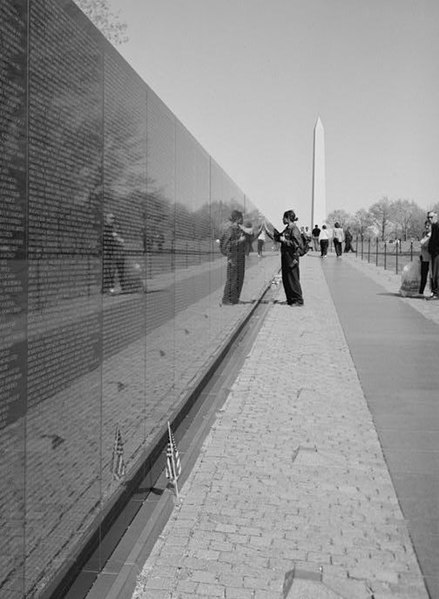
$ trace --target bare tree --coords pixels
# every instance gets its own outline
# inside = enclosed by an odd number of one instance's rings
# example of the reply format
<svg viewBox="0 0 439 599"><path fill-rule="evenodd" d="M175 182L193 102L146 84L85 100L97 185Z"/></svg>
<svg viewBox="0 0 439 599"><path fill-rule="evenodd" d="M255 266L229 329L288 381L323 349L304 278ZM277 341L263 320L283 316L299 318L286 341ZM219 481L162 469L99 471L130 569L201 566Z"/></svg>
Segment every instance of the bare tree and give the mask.
<svg viewBox="0 0 439 599"><path fill-rule="evenodd" d="M342 227L345 226L352 221L352 216L348 212L343 209L337 209L328 214L327 221L331 226L337 221Z"/></svg>
<svg viewBox="0 0 439 599"><path fill-rule="evenodd" d="M355 213L351 226L353 231L357 234L363 236L373 224L373 220L371 215L368 211L364 209L360 209Z"/></svg>
<svg viewBox="0 0 439 599"><path fill-rule="evenodd" d="M127 30L127 24L122 21L118 13L112 12L109 4L109 0L74 0L75 2L94 24L113 45L120 45L128 41Z"/></svg>
<svg viewBox="0 0 439 599"><path fill-rule="evenodd" d="M369 214L370 214L374 223L380 231L380 236L382 241L384 241L386 236L386 232L391 222L391 217L392 213L390 200L386 197L383 198L371 206L369 210Z"/></svg>
<svg viewBox="0 0 439 599"><path fill-rule="evenodd" d="M412 201L399 199L391 202L391 217L395 227L395 237L399 238L401 236L405 242L410 237L419 237L422 232L424 219L423 216L423 211Z"/></svg>

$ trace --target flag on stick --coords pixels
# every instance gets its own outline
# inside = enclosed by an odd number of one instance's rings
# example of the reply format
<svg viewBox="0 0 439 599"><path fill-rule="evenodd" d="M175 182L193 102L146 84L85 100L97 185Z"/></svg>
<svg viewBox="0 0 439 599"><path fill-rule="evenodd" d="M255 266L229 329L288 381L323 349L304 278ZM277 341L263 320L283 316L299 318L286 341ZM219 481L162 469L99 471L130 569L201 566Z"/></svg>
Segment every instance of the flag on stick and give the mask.
<svg viewBox="0 0 439 599"><path fill-rule="evenodd" d="M177 498L179 494L177 482L179 477L181 473L181 464L178 451L172 431L168 420L168 432L169 440L167 445L166 456L166 476L175 487Z"/></svg>
<svg viewBox="0 0 439 599"><path fill-rule="evenodd" d="M112 472L114 480L120 480L124 477L125 473L124 450L122 438L120 428L117 424L115 435L112 458Z"/></svg>

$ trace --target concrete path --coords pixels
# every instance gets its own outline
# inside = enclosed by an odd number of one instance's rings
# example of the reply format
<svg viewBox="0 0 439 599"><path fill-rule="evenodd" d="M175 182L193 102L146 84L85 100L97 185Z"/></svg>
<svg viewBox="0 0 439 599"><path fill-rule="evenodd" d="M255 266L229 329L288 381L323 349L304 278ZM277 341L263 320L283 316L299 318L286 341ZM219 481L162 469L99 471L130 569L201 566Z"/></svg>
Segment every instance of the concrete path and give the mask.
<svg viewBox="0 0 439 599"><path fill-rule="evenodd" d="M180 492L181 499L139 576L134 599L205 599L213 596L228 599L390 599L427 599L428 595L368 406L322 268L321 260L312 255L302 259L301 268L306 306L293 308L278 302L273 305L217 419L203 446L195 467ZM285 300L281 287L277 299Z"/></svg>
<svg viewBox="0 0 439 599"><path fill-rule="evenodd" d="M439 328L436 321L439 316L438 302L427 302L418 298L402 299L397 292L400 280L395 288L390 287L386 289L368 277L351 263L328 259L324 265L324 271L374 422L398 498L431 596L439 598L439 413L438 404L439 374L438 362L439 346Z"/></svg>

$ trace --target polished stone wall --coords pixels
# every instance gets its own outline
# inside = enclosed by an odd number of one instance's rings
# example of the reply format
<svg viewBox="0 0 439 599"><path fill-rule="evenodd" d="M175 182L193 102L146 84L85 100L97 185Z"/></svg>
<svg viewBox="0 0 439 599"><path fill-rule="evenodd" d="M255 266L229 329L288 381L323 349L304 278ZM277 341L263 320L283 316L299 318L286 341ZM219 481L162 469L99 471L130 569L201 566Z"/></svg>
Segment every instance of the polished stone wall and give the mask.
<svg viewBox="0 0 439 599"><path fill-rule="evenodd" d="M157 437L187 397L221 345L225 343L242 316L242 309L218 316L226 265L216 241L232 209L239 208L255 227L262 221L258 210L70 0L0 0L0 400L0 534L0 596L5 599L41 596L53 579L72 559L98 524L103 511L147 453ZM122 478L115 473L114 442L116 429L121 433L126 471Z"/></svg>

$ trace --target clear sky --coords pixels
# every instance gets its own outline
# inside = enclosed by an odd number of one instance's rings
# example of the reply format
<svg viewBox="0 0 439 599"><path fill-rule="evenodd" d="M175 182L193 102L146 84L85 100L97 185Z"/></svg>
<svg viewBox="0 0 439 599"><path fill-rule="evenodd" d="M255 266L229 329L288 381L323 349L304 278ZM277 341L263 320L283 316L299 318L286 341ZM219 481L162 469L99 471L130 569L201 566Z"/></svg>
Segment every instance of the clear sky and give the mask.
<svg viewBox="0 0 439 599"><path fill-rule="evenodd" d="M284 210L294 207L302 224L308 224L311 212L313 130L319 115L325 130L326 152L326 194L328 211L341 208L351 213L370 206L382 197L413 200L425 209L439 200L439 0L111 0L112 6L128 24L129 42L118 50L212 156L271 221L277 224Z"/></svg>

